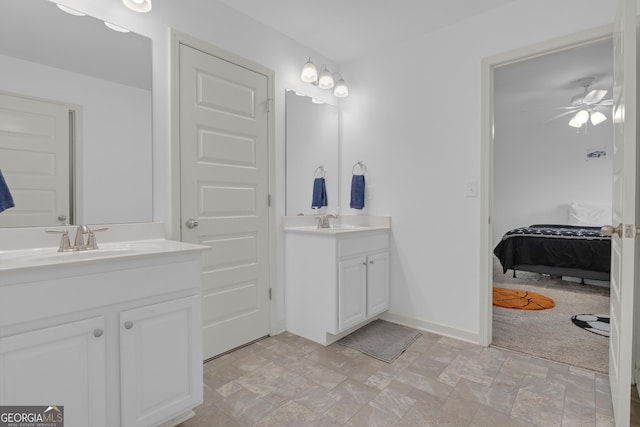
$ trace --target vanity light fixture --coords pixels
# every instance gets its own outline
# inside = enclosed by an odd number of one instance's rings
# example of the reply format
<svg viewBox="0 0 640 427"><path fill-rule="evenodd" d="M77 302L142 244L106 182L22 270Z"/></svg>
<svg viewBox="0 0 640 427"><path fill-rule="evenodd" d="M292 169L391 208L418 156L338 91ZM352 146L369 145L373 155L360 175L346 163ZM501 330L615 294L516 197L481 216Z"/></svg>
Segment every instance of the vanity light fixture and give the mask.
<svg viewBox="0 0 640 427"><path fill-rule="evenodd" d="M124 5L131 10L142 13L148 13L152 8L151 0L122 0Z"/></svg>
<svg viewBox="0 0 640 427"><path fill-rule="evenodd" d="M334 96L339 97L347 97L349 93L348 87L340 73L332 73L323 63L323 65L319 74L317 68L309 56L308 61L303 65L301 73L301 81L315 85L322 89L334 89ZM334 76L338 76L338 80L334 80Z"/></svg>
<svg viewBox="0 0 640 427"><path fill-rule="evenodd" d="M104 21L105 26L115 31L123 33L127 33L131 31L130 30L119 26L114 24L107 21Z"/></svg>
<svg viewBox="0 0 640 427"><path fill-rule="evenodd" d="M334 82L332 74L326 67L327 66L323 65L320 73L318 79L318 87L322 88L323 89L330 89L334 87Z"/></svg>
<svg viewBox="0 0 640 427"><path fill-rule="evenodd" d="M316 66L311 61L310 56L308 62L303 66L301 74L301 81L308 83L315 83L318 78L318 74Z"/></svg>
<svg viewBox="0 0 640 427"><path fill-rule="evenodd" d="M340 77L339 78L336 83L334 89L334 96L338 97L339 98L343 97L347 97L349 93L347 84L339 73L333 73L336 74Z"/></svg>

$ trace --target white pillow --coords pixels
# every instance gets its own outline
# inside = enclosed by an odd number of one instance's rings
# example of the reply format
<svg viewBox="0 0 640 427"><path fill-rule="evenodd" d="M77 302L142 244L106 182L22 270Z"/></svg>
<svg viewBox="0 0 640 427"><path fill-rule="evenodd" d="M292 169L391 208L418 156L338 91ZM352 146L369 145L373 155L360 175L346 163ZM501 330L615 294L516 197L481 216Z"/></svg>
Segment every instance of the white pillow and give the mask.
<svg viewBox="0 0 640 427"><path fill-rule="evenodd" d="M569 225L584 226L600 226L608 224L611 224L612 213L611 212L611 207L602 205L592 205L570 202L568 223Z"/></svg>

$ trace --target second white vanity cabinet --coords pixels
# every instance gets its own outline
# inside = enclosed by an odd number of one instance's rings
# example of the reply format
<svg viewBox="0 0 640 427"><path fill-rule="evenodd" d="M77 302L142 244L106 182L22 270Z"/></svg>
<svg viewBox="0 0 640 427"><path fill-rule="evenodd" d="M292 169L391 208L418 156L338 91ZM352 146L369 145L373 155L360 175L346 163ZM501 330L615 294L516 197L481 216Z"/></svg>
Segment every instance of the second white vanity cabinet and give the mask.
<svg viewBox="0 0 640 427"><path fill-rule="evenodd" d="M361 229L345 231L292 228L285 233L286 269L286 322L288 331L324 345L334 342L361 326L374 319L388 308L389 298L389 263L388 250L389 232L387 228Z"/></svg>

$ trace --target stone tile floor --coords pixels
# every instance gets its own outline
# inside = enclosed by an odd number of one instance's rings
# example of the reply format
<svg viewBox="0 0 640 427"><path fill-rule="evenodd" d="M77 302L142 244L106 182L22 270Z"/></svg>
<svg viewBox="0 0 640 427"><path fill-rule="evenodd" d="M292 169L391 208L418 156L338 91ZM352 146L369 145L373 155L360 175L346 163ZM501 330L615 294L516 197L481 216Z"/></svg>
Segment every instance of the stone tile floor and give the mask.
<svg viewBox="0 0 640 427"><path fill-rule="evenodd" d="M287 332L257 342L204 364L204 403L196 408L196 416L183 423L180 427L229 426L436 426L469 427L566 426L614 426L608 377L603 374L496 348L479 346L425 332L408 350L390 365L338 344L324 347ZM632 403L632 414L640 412L640 400Z"/></svg>

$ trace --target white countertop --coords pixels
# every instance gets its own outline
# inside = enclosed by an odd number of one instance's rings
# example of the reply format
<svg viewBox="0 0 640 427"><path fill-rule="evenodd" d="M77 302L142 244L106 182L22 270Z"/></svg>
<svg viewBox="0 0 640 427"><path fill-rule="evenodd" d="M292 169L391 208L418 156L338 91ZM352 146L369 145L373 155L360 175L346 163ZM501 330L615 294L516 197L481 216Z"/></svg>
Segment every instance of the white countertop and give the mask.
<svg viewBox="0 0 640 427"><path fill-rule="evenodd" d="M330 219L331 227L327 228L318 228L316 216L285 216L283 220L284 232L306 233L322 235L340 235L350 233L358 233L376 230L386 230L390 229L390 217L386 216L345 215L340 215L335 219Z"/></svg>
<svg viewBox="0 0 640 427"><path fill-rule="evenodd" d="M38 227L18 229L0 229L0 271L35 269L54 266L67 266L90 263L140 258L149 256L185 252L203 251L210 248L205 246L164 239L164 233L162 224L157 223L141 224L107 225L109 229L96 234L98 249L63 252L58 252L60 234L46 234L44 229L68 229L72 242L76 227ZM103 226L90 226L97 228Z"/></svg>

